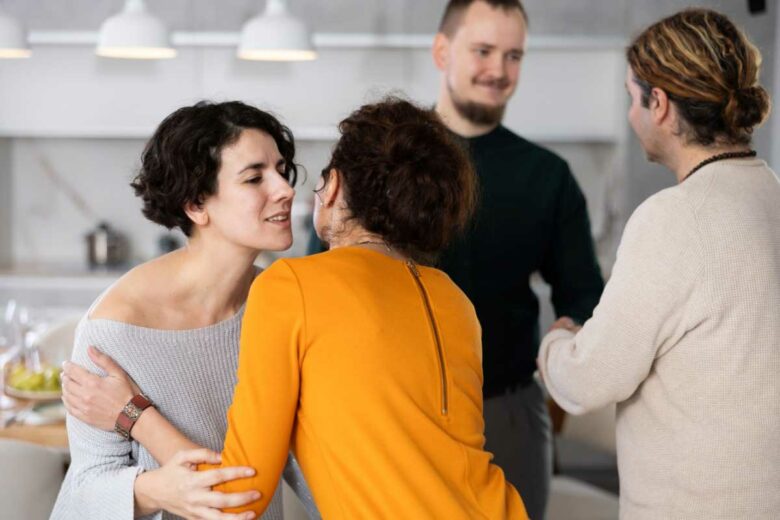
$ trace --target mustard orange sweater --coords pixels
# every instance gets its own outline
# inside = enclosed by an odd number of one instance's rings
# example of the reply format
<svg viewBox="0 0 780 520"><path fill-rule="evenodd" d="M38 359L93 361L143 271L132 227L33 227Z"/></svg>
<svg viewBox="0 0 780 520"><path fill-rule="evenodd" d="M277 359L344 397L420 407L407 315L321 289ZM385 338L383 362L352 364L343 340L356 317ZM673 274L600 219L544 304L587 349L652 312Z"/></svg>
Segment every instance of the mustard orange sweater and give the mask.
<svg viewBox="0 0 780 520"><path fill-rule="evenodd" d="M322 515L327 519L527 519L522 500L484 449L480 328L471 303L445 274L432 268L414 266L361 247L347 247L308 257L277 261L256 279L248 299L242 330L237 385L228 416L228 428L222 459L224 466L247 465L257 469L256 477L233 482L218 488L223 491L260 490L264 497L251 508L260 513L269 503L291 446L297 456Z"/></svg>

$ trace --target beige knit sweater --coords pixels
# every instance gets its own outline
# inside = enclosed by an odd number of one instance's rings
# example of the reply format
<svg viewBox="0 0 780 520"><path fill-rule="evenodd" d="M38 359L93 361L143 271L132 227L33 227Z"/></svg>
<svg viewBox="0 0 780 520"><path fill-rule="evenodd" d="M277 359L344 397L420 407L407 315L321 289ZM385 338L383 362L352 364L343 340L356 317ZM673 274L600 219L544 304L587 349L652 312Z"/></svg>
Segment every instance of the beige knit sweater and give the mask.
<svg viewBox="0 0 780 520"><path fill-rule="evenodd" d="M780 518L780 182L761 159L713 162L682 183L652 196L636 210L626 227L613 273L595 313L576 336L560 329L549 333L542 341L539 366L551 395L567 412L578 414L617 402L617 444L621 491L621 519L751 520Z"/></svg>

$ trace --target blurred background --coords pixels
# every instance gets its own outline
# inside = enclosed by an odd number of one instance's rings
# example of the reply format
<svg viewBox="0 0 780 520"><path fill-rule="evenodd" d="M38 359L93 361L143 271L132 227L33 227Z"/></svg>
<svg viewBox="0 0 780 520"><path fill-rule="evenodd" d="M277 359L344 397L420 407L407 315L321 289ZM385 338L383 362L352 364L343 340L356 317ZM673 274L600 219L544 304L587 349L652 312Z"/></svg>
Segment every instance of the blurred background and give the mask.
<svg viewBox="0 0 780 520"><path fill-rule="evenodd" d="M336 123L356 107L393 91L432 106L438 91L438 75L428 50L446 0L288 0L288 13L309 27L318 59L298 62L249 61L236 58L242 24L263 11L264 0L146 0L147 10L166 25L177 56L171 59L131 60L96 56L100 24L123 9L123 0L0 0L2 13L26 26L31 55L25 59L0 59L0 309L7 309L11 300L26 310L30 328L43 334L47 326L82 314L90 302L130 267L183 243L183 238L145 220L130 187L145 142L159 122L174 109L204 99L219 101L239 99L275 113L293 130L305 175L299 184L293 212L295 243L285 255L304 255L311 229L312 189L337 137ZM679 0L523 0L530 18L529 43L518 90L510 103L504 125L566 158L586 195L601 266L608 277L622 228L634 208L650 195L674 182L672 174L647 162L625 119L629 99L623 86L625 71L624 49L630 38L651 22L693 4ZM570 511L590 493L617 492L611 410L564 424L568 434L558 449L558 470L595 487L569 489L573 506L559 496L560 511ZM776 1L701 0L695 4L724 12L744 28L764 55L762 82L775 99L780 98L779 13ZM780 116L775 114L755 134L754 147L771 165L780 163ZM614 518L614 495L609 495L606 513L564 515L559 518ZM540 317L544 328L553 318L548 304ZM537 280L533 283L546 305L546 286ZM261 256L259 264L268 264L274 256Z"/></svg>

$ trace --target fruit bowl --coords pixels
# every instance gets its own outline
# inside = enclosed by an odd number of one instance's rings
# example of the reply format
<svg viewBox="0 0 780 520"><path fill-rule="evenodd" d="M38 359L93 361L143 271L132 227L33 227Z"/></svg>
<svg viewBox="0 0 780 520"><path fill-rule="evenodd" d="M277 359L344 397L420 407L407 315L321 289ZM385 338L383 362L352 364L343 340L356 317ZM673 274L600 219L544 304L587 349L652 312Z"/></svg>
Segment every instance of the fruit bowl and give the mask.
<svg viewBox="0 0 780 520"><path fill-rule="evenodd" d="M30 371L22 362L13 362L6 368L4 393L11 397L35 401L50 401L60 399L62 394L60 380L61 368L44 364L39 371Z"/></svg>

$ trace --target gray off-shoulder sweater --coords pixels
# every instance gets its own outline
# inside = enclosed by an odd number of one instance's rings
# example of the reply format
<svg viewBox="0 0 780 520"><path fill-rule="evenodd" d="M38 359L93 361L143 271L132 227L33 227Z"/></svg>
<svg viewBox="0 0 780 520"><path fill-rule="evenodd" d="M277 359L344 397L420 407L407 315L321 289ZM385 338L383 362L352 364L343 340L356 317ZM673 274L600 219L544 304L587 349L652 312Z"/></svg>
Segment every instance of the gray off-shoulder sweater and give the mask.
<svg viewBox="0 0 780 520"><path fill-rule="evenodd" d="M85 316L77 328L72 361L104 376L87 356L87 346L94 345L113 358L153 400L162 414L177 428L195 443L216 451L221 451L227 427L226 412L231 402L236 379L237 361L241 322L243 314L243 307L234 317L207 327L188 330L160 330L141 327L104 319L90 320ZM136 442L123 440L117 433L98 430L68 415L67 426L72 461L62 486L51 517L55 520L110 519L134 519L134 481L139 473L159 467L147 450ZM285 479L298 494L312 518L320 518L297 463L291 455L284 473ZM262 518L266 520L283 520L280 486ZM157 520L179 518L166 512L146 517Z"/></svg>

